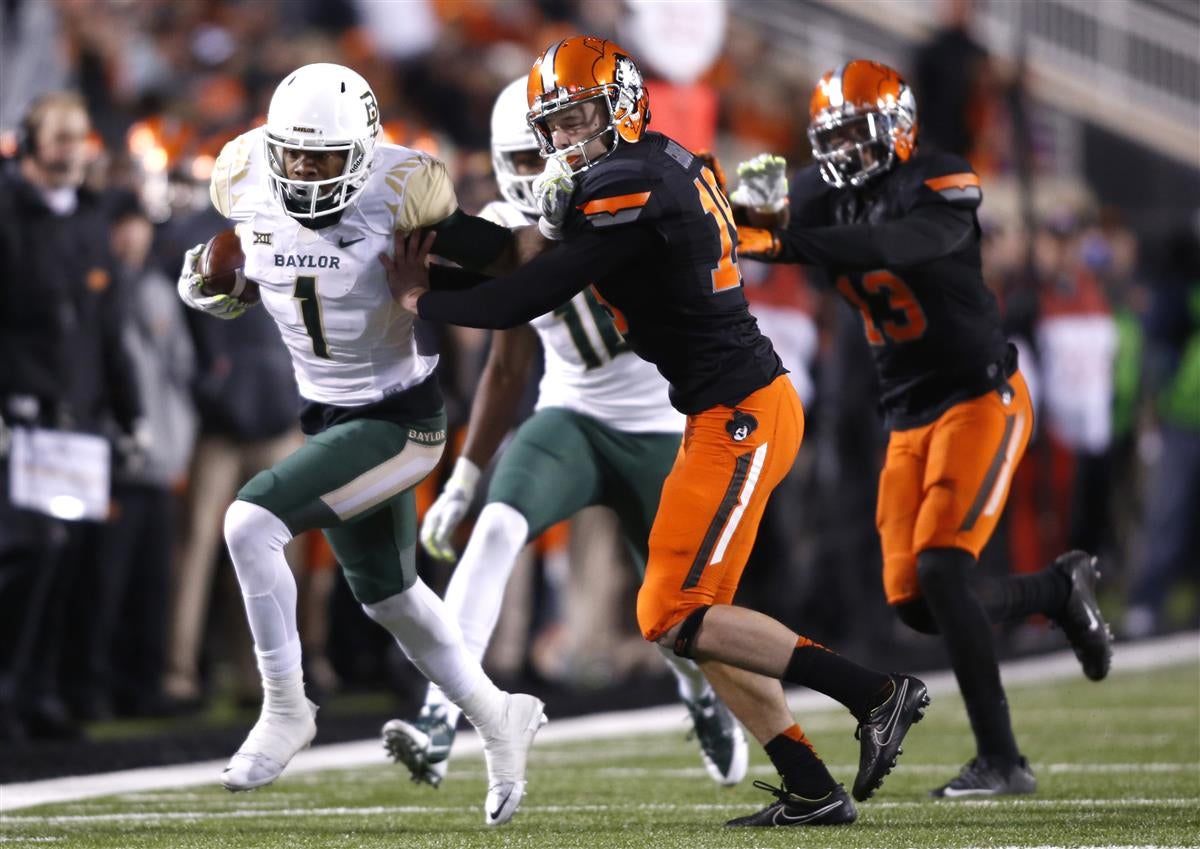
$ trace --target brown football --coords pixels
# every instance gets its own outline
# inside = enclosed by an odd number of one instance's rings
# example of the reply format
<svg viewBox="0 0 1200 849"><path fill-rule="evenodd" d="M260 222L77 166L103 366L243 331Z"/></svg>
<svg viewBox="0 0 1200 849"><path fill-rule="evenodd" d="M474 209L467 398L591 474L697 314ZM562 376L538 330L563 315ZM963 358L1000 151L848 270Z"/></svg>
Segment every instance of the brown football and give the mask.
<svg viewBox="0 0 1200 849"><path fill-rule="evenodd" d="M234 229L227 229L212 237L205 246L198 263L198 271L203 279L202 290L209 295L224 294L233 296L246 303L257 303L261 298L257 284L244 278L242 271L245 261L239 238Z"/></svg>

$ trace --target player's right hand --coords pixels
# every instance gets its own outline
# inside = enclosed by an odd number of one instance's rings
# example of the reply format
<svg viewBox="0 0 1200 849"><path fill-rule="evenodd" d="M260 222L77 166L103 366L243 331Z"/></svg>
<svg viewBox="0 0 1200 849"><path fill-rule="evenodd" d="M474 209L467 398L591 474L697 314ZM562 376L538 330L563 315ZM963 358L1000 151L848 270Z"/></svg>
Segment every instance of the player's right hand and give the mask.
<svg viewBox="0 0 1200 849"><path fill-rule="evenodd" d="M763 153L737 166L739 184L729 197L730 201L737 205L744 206L758 213L777 213L788 204L788 182L786 173L787 163L785 158L767 153Z"/></svg>
<svg viewBox="0 0 1200 849"><path fill-rule="evenodd" d="M238 317L244 313L248 305L235 297L221 294L209 296L204 293L202 287L203 279L197 270L199 259L204 247L202 243L185 252L183 264L177 284L177 291L180 297L187 306L221 319L232 319Z"/></svg>
<svg viewBox="0 0 1200 849"><path fill-rule="evenodd" d="M575 183L569 167L560 157L551 156L546 159L544 171L534 179L532 186L536 202L540 212L539 229L548 239L561 239L561 229L565 222L575 188Z"/></svg>
<svg viewBox="0 0 1200 849"><path fill-rule="evenodd" d="M439 496L426 514L420 529L420 542L429 555L438 560L453 561L457 556L449 540L465 515L473 498L480 473L479 467L465 457L460 457L457 461L453 472Z"/></svg>

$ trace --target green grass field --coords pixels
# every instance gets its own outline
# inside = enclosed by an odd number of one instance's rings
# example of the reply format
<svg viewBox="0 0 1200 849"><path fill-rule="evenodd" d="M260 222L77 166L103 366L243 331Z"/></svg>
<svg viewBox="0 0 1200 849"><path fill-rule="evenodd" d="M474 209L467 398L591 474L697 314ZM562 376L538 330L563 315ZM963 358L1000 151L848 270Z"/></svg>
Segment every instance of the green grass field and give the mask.
<svg viewBox="0 0 1200 849"><path fill-rule="evenodd" d="M1019 738L1041 783L1036 796L1000 801L934 802L926 791L952 776L972 752L962 705L955 696L937 695L926 719L910 733L900 765L873 800L861 805L859 821L850 827L727 830L723 820L763 807L771 797L751 787L750 778L775 779L761 752L754 747L750 777L736 789L721 789L706 779L693 744L684 740L684 732L535 746L530 768L531 790L514 822L497 830L483 826L484 771L480 756L458 757L439 791L411 784L398 768L387 765L285 776L272 787L235 797L214 785L177 790L148 791L19 810L3 817L0 842L21 845L182 849L190 847L388 847L556 847L653 849L723 847L1175 847L1200 845L1200 668L1193 663L1145 672L1118 672L1101 685L1082 680L1008 687ZM845 713L820 712L801 717L801 723L839 779L849 785L858 761L852 721Z"/></svg>

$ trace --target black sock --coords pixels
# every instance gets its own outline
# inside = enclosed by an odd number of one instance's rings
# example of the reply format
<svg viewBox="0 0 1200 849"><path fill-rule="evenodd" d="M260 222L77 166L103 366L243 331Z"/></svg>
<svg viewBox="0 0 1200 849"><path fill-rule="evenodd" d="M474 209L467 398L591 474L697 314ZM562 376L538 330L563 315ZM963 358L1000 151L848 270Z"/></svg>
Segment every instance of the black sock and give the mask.
<svg viewBox="0 0 1200 849"><path fill-rule="evenodd" d="M860 721L865 718L869 711L888 698L894 688L890 676L861 666L801 636L783 676L783 681L807 687L829 696L847 707Z"/></svg>
<svg viewBox="0 0 1200 849"><path fill-rule="evenodd" d="M925 599L943 637L976 740L979 756L1000 763L1015 763L1019 757L1005 695L1000 679L991 625L985 610L968 586L967 575L976 563L971 553L958 549L936 549L921 552L918 557L918 572Z"/></svg>
<svg viewBox="0 0 1200 849"><path fill-rule="evenodd" d="M1042 614L1052 618L1059 614L1066 603L1071 587L1070 580L1065 573L1052 567L1048 567L1035 574L1014 576L980 578L972 587L993 623L1019 621L1033 614Z"/></svg>
<svg viewBox="0 0 1200 849"><path fill-rule="evenodd" d="M764 750L783 779L785 790L808 799L820 799L833 789L836 783L799 728L795 725L765 743Z"/></svg>

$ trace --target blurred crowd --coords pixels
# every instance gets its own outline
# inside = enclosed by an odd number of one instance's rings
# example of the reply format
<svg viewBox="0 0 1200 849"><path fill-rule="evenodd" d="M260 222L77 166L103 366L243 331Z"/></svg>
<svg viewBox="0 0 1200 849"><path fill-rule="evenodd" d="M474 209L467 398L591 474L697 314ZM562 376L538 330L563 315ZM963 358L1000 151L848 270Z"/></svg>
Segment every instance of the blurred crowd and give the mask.
<svg viewBox="0 0 1200 849"><path fill-rule="evenodd" d="M262 121L270 94L286 72L312 61L339 62L362 72L378 96L387 140L429 151L449 163L463 208L474 212L493 197L488 121L494 96L556 38L579 32L615 37L649 70L653 125L694 149L715 149L726 166L766 149L805 164L808 91L823 68L794 66L769 47L776 35L740 21L724 3L589 3L576 0L179 0L7 0L0 38L0 354L0 458L10 451L13 428L61 429L101 435L112 447L111 498L105 516L81 520L32 512L0 498L0 740L75 736L90 719L194 712L221 693L254 708L260 702L251 644L221 536L221 516L240 484L296 447L298 399L287 353L262 309L226 323L188 312L173 291L183 252L227 226L208 203L207 180L222 143ZM1145 235L1120 209L1107 207L1041 149L1020 73L992 61L957 17L903 67L919 98L922 141L967 156L983 178L984 267L1036 396L1037 434L1015 478L1003 527L983 557L983 569L1032 573L1069 547L1101 555L1106 606L1123 637L1140 638L1196 622L1200 489L1200 218L1181 220L1175 232ZM810 422L798 465L771 501L740 600L866 659L907 639L885 611L874 520L876 484L885 440L875 408L874 371L858 317L798 268L741 262L752 310L790 369ZM572 688L597 688L657 671L656 652L637 635L632 603L636 589L611 516L595 507L532 543L511 586L486 665L502 680L532 675ZM310 692L409 683L386 633L361 620L321 536L307 533L288 547L301 589L301 627ZM486 332L428 326L442 354L439 372L452 429L462 431L489 340ZM453 438L438 471L421 487L419 510L431 504L456 457ZM1011 646L1037 648L1046 638L1042 622L1008 633ZM447 570L421 558L421 572L435 589L445 585ZM61 281L30 292L28 280Z"/></svg>

